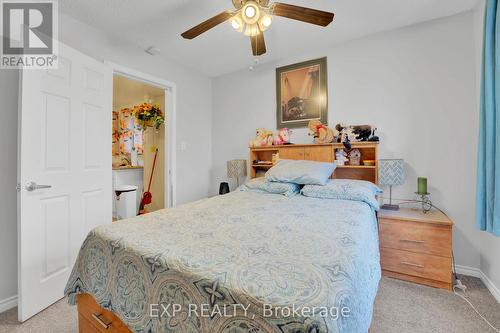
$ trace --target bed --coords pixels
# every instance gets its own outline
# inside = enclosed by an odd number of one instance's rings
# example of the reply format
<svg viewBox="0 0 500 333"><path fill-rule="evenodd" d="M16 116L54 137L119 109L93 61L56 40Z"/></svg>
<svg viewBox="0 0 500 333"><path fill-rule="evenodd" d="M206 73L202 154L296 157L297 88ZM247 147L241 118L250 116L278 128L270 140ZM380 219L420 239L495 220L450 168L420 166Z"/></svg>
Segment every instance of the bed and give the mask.
<svg viewBox="0 0 500 333"><path fill-rule="evenodd" d="M308 198L302 195L287 197L280 195L237 191L226 195L207 199L94 229L84 241L65 291L71 304L89 297L95 304L92 316L104 326L110 324L100 317L99 311L116 315L125 332L201 332L205 333L276 332L367 332L370 326L374 301L381 276L376 215L372 207L362 201ZM91 332L86 323L80 323L80 332Z"/></svg>

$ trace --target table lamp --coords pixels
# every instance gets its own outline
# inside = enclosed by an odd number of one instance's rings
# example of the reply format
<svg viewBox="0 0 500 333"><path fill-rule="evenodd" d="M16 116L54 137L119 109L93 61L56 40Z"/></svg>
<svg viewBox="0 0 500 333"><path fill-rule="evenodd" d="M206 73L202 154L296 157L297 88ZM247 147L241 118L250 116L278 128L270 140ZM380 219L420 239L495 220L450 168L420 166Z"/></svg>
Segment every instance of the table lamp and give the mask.
<svg viewBox="0 0 500 333"><path fill-rule="evenodd" d="M379 185L388 185L390 188L390 199L389 204L385 204L380 208L387 210L399 210L399 205L392 204L392 186L403 185L405 181L406 175L405 168L405 164L403 159L381 159L378 164L379 174Z"/></svg>
<svg viewBox="0 0 500 333"><path fill-rule="evenodd" d="M236 178L237 185L239 188L239 181L240 177L247 176L247 165L246 160L231 160L227 162L227 174L228 178Z"/></svg>

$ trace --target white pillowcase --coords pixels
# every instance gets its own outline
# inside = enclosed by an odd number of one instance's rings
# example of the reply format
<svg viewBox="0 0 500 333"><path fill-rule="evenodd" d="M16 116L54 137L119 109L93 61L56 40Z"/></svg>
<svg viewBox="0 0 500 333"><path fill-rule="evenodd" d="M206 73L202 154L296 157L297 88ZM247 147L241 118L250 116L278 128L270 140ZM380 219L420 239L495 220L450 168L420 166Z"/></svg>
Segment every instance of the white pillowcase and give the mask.
<svg viewBox="0 0 500 333"><path fill-rule="evenodd" d="M344 179L331 179L325 186L311 185L307 185L302 188L301 192L304 196L327 199L351 200L364 202L368 204L375 210L379 211L379 204L375 196L383 192L382 190L374 184L368 181Z"/></svg>
<svg viewBox="0 0 500 333"><path fill-rule="evenodd" d="M274 182L284 182L305 185L325 185L337 166L335 163L320 162L301 160L287 160L279 160L277 164L267 171L265 177L267 181Z"/></svg>

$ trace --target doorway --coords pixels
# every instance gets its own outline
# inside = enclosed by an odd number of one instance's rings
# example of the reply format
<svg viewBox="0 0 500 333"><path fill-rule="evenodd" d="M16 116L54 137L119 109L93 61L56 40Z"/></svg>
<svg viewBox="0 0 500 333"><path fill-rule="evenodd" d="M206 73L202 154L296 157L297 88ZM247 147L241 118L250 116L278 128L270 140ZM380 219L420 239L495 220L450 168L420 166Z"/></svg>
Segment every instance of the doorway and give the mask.
<svg viewBox="0 0 500 333"><path fill-rule="evenodd" d="M118 220L132 217L140 213L151 212L165 208L165 118L165 89L116 74L113 77L112 151L113 183L114 196L113 205L113 219ZM151 199L145 202L141 200L144 192L151 193Z"/></svg>
<svg viewBox="0 0 500 333"><path fill-rule="evenodd" d="M165 167L164 188L164 207L168 208L177 206L176 183L176 160L177 156L176 149L176 128L175 124L176 120L177 104L177 86L173 83L139 71L132 69L110 62L105 62L112 70L114 75L118 75L129 79L148 84L155 87L163 89L165 93L165 99L164 103L165 107L165 140L164 163Z"/></svg>

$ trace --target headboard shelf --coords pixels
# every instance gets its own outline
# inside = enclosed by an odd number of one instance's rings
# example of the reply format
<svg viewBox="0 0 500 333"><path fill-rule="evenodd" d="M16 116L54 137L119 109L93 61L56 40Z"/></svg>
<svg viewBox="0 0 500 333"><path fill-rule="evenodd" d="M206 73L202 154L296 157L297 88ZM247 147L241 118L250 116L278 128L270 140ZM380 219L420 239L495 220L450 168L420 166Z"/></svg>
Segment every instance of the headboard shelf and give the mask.
<svg viewBox="0 0 500 333"><path fill-rule="evenodd" d="M375 169L376 167L377 166L372 166L358 165L360 166L352 165L344 165L342 166L337 166L337 168L356 169Z"/></svg>
<svg viewBox="0 0 500 333"><path fill-rule="evenodd" d="M257 164L253 161L262 161L271 162L274 154L278 153L280 159L310 160L324 162L335 162L335 150L344 148L343 143L332 143L328 144L294 144L290 145L250 148L250 178L254 178L266 172L273 165L267 164ZM338 166L331 178L350 179L357 179L370 181L376 184L378 183L378 142L357 142L352 144L352 149L358 149L361 153L361 165L350 165ZM375 165L363 165L363 160L371 160L375 161Z"/></svg>

